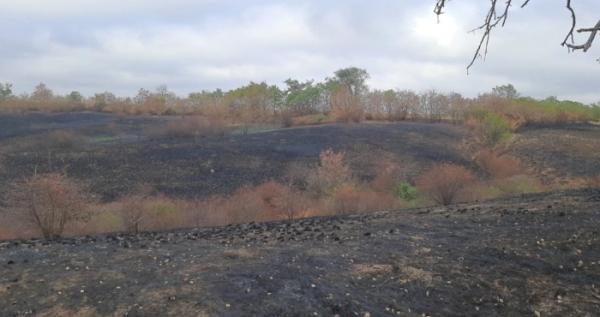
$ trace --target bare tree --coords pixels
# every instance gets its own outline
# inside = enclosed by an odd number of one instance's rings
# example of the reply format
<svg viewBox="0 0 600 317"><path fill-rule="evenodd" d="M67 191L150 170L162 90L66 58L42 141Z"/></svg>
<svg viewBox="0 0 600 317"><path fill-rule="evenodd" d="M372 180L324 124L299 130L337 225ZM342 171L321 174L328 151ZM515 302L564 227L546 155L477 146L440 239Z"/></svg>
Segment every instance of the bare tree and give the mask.
<svg viewBox="0 0 600 317"><path fill-rule="evenodd" d="M12 210L18 218L33 226L47 239L56 238L62 236L66 226L71 223L77 221L87 220L89 214L87 209L90 202L90 195L83 188L80 184L62 174L52 174L36 175L16 186L9 194L8 202L9 206L9 210Z"/></svg>
<svg viewBox="0 0 600 317"><path fill-rule="evenodd" d="M147 201L153 190L150 185L143 184L138 186L137 186L131 194L121 199L120 203L120 211L119 213L123 222L126 231L130 233L139 233L141 230L148 213L146 206Z"/></svg>
<svg viewBox="0 0 600 317"><path fill-rule="evenodd" d="M467 71L474 64L477 58L487 55L488 46L492 30L498 26L504 26L508 18L510 9L515 0L507 0L503 1L495 0L490 0L490 6L483 23L471 32L483 30L483 34L472 58L467 67ZM571 25L561 45L568 48L571 51L581 50L586 53L591 47L597 34L600 30L600 20L592 27L577 29L577 15L571 4L572 0L564 0L567 9L571 16ZM443 14L449 0L437 0L433 12L439 17ZM575 32L588 34L587 40L581 44L575 44ZM519 5L522 8L528 5L531 0L525 0Z"/></svg>

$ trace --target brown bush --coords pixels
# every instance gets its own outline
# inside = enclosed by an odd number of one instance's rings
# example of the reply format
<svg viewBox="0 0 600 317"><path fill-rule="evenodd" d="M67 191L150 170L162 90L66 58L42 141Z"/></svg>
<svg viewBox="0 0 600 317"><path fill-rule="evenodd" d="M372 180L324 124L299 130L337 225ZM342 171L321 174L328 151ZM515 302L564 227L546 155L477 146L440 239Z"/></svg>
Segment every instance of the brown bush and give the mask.
<svg viewBox="0 0 600 317"><path fill-rule="evenodd" d="M399 201L393 197L393 195L386 193L376 192L367 188L361 188L355 185L349 184L344 184L336 189L332 197L332 207L331 207L336 214L367 212L387 210L396 208L400 206Z"/></svg>
<svg viewBox="0 0 600 317"><path fill-rule="evenodd" d="M87 220L89 215L88 210L88 205L90 201L90 197L80 184L62 174L54 174L36 175L20 184L19 184L10 192L9 203L9 207L16 215L20 219L25 223L31 225L41 233L44 238L50 239L62 236L67 225L73 222L78 221Z"/></svg>
<svg viewBox="0 0 600 317"><path fill-rule="evenodd" d="M137 233L141 231L143 222L148 215L147 214L146 203L150 196L152 189L148 186L143 185L136 189L133 193L120 199L119 204L118 212L121 218L126 231L132 233Z"/></svg>
<svg viewBox="0 0 600 317"><path fill-rule="evenodd" d="M185 116L178 119L170 121L161 129L155 132L156 135L170 138L187 137L202 137L218 135L224 135L228 129L225 120L215 117L193 116Z"/></svg>
<svg viewBox="0 0 600 317"><path fill-rule="evenodd" d="M390 160L384 159L376 163L376 175L374 179L370 182L370 186L374 191L381 192L392 192L397 184L403 179L404 179L403 170L398 164Z"/></svg>
<svg viewBox="0 0 600 317"><path fill-rule="evenodd" d="M494 178L498 179L505 178L521 174L523 173L523 169L520 160L509 155L502 154L492 150L484 149L479 152L476 156L475 161L487 174Z"/></svg>
<svg viewBox="0 0 600 317"><path fill-rule="evenodd" d="M263 198L258 195L255 189L251 187L242 187L225 200L224 210L229 219L228 223L243 223L255 221L266 211L266 207Z"/></svg>
<svg viewBox="0 0 600 317"><path fill-rule="evenodd" d="M338 186L345 183L353 183L353 177L349 166L345 162L345 154L341 152L335 153L331 148L320 153L320 161L318 167L308 175L306 180L308 188L314 195L319 196L328 195Z"/></svg>
<svg viewBox="0 0 600 317"><path fill-rule="evenodd" d="M436 203L444 205L448 205L454 202L465 188L468 185L474 180L473 173L461 166L447 163L443 163L434 166L417 178L417 186L421 192L425 193Z"/></svg>
<svg viewBox="0 0 600 317"><path fill-rule="evenodd" d="M297 190L292 189L291 187L287 187L285 191L281 192L278 196L274 198L274 203L276 215L279 216L276 218L282 217L287 220L292 220L300 218L305 216L305 211L309 208L310 204L310 200L301 192Z"/></svg>

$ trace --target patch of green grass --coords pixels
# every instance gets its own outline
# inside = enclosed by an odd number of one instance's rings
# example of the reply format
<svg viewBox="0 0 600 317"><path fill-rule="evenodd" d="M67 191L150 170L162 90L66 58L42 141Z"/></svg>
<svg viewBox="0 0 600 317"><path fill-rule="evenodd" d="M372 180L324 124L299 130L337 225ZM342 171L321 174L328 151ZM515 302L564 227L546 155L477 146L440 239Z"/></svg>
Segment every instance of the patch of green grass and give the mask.
<svg viewBox="0 0 600 317"><path fill-rule="evenodd" d="M100 143L117 141L119 138L115 136L105 135L101 135L99 136L95 136L91 138L91 141L95 143Z"/></svg>
<svg viewBox="0 0 600 317"><path fill-rule="evenodd" d="M409 183L405 181L402 182L401 182L394 188L394 192L396 196L403 200L408 202L413 201L418 198L418 193L417 188L413 186Z"/></svg>

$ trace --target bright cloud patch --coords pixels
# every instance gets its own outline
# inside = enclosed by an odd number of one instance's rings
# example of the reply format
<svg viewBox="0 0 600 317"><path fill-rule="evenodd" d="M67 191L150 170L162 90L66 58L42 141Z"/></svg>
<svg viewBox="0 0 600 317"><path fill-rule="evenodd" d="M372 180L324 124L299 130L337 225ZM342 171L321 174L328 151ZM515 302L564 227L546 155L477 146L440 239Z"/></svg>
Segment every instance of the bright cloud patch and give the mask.
<svg viewBox="0 0 600 317"><path fill-rule="evenodd" d="M589 102L600 100L597 84L600 80L600 65L594 61L600 55L598 48L589 54L569 54L557 44L565 28L558 22L549 27L548 21L567 21L561 7L515 9L506 29L494 32L487 61L477 63L468 77L465 70L479 36L466 32L481 23L485 7L481 4L450 3L447 12L438 24L432 12L433 2L380 0L369 2L354 0L345 2L260 0L256 1L200 1L182 0L164 1L68 0L46 1L22 0L4 4L0 16L0 81L12 82L18 92L30 91L41 80L61 94L77 88L85 94L109 90L121 95L133 95L140 87L153 88L164 83L180 94L206 89L232 88L254 80L280 84L288 77L321 80L337 69L351 65L367 69L371 74L370 85L377 88L454 91L473 96L496 85L511 82L526 94L541 97L552 95ZM600 10L600 4L588 4L589 8L579 12L583 22ZM531 23L536 18L542 23Z"/></svg>

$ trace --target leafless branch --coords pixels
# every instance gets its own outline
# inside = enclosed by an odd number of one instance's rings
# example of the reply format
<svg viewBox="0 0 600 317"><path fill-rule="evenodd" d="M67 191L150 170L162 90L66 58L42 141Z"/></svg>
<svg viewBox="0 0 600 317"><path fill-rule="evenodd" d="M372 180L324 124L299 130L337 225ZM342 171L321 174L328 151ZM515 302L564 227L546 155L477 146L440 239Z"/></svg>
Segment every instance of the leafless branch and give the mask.
<svg viewBox="0 0 600 317"><path fill-rule="evenodd" d="M482 35L472 58L467 67L467 73L474 64L477 58L483 58L487 55L489 43L492 31L497 26L504 26L508 18L510 8L514 0L490 0L490 7L485 17L483 24L469 32L483 31ZM576 13L571 4L571 0L565 0L567 9L571 16L571 26L566 36L561 45L567 47L570 51L581 50L586 53L591 47L595 39L598 32L600 32L600 20L594 27L576 29L577 22ZM451 0L437 0L433 11L439 19L447 5L445 4ZM589 33L588 40L584 43L576 46L574 32L581 33ZM520 7L523 8L529 4L531 0L524 0Z"/></svg>

